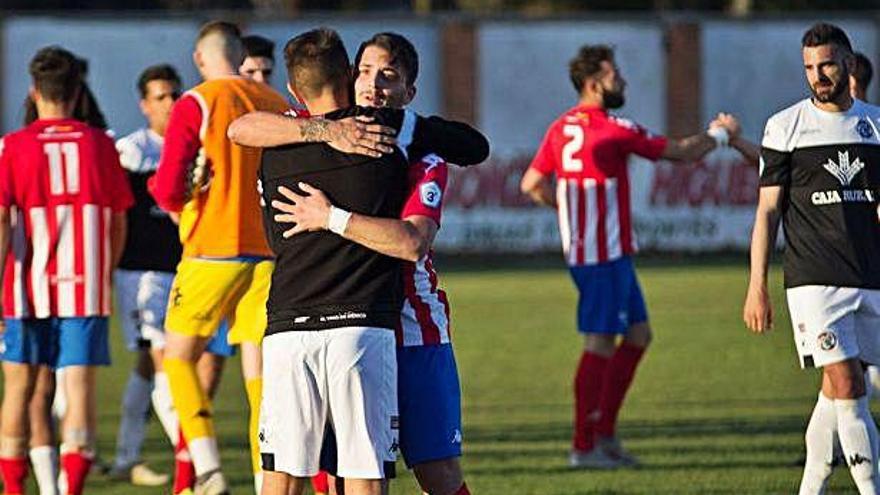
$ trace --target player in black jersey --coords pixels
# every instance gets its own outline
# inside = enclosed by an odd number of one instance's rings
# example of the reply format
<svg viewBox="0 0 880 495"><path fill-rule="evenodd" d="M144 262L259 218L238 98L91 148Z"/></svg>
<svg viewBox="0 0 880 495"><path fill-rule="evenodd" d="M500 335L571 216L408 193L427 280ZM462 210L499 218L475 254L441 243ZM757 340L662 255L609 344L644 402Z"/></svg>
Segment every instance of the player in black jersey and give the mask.
<svg viewBox="0 0 880 495"><path fill-rule="evenodd" d="M802 41L804 66L812 96L769 118L762 143L760 193L752 240L750 282L742 317L754 333L769 331L774 320L767 288L767 270L770 253L781 218L787 243L784 264L785 288L801 366L823 368L823 384L806 433L807 457L800 494L821 493L831 470L834 440L837 435L853 479L862 495L880 492L877 467L877 429L868 409L862 363L880 364L880 229L877 210L880 182L880 108L853 98L849 91L849 76L855 64L849 39L841 29L829 24L817 24L806 32Z"/></svg>
<svg viewBox="0 0 880 495"><path fill-rule="evenodd" d="M481 161L485 154L473 158L474 150L486 149L485 138L465 125L418 117L402 110L348 108L351 81L347 54L336 33L322 28L290 40L285 50L291 91L313 113L331 119L363 114L398 132L396 150L380 159L362 155L346 155L322 144L287 146L264 151L261 175L264 202L270 205L281 185L299 190L298 184L304 181L324 191L337 206L330 217L330 232L312 232L285 239L282 226L275 225L267 208L263 220L277 259L268 306L269 324L264 342L265 385L260 434L264 471L264 494L300 493L307 477L316 474L325 423L334 427L338 441L338 474L346 479L346 494L377 494L396 451L396 367L393 328L398 322L402 299L400 262L335 235L345 231L351 210L379 217L398 218L407 194L408 157L415 157L432 149L466 164ZM430 136L443 136L440 141L431 141Z"/></svg>

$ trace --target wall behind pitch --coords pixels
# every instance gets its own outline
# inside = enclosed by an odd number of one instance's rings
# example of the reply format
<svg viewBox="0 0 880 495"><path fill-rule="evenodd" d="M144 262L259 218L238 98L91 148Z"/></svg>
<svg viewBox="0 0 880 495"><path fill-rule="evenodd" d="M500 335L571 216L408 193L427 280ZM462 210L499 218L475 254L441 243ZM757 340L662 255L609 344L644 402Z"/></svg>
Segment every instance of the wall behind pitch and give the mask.
<svg viewBox="0 0 880 495"><path fill-rule="evenodd" d="M619 113L657 132L662 132L665 120L665 83L663 33L660 24L640 21L585 22L488 22L478 25L476 87L478 125L489 137L492 144L492 155L489 163L466 170L454 170L449 188L443 231L438 238L438 246L452 250L529 251L536 249L555 250L559 247L555 213L548 209L532 207L519 192L519 180L549 124L560 114L576 103L577 95L569 80L567 63L584 43L606 43L615 46L618 62L628 83L627 104ZM644 179L638 171L646 168L645 164L634 164L636 188Z"/></svg>
<svg viewBox="0 0 880 495"><path fill-rule="evenodd" d="M138 107L136 80L141 70L150 65L160 63L172 63L180 72L187 86L197 81L197 73L191 62L191 46L199 24L194 20L176 20L108 18L95 20L54 17L15 17L4 20L2 35L2 72L4 79L2 86L3 130L7 132L20 127L23 116L22 105L30 83L27 64L39 48L55 43L89 60L89 82L112 129L120 136L143 125L144 121Z"/></svg>
<svg viewBox="0 0 880 495"><path fill-rule="evenodd" d="M191 58L193 43L202 20L197 19L163 20L148 17L140 19L112 18L94 20L53 17L12 17L3 22L2 40L2 72L5 76L2 87L3 129L7 131L20 127L23 114L21 107L29 85L28 62L39 48L56 43L89 60L89 81L112 128L120 136L142 126L144 122L137 105L136 79L143 68L156 63L171 63L181 72L186 88L195 84L200 80ZM324 25L338 29L352 57L362 41L377 32L391 30L405 35L413 42L420 54L420 72L417 95L412 107L421 112L434 113L439 111L441 96L439 82L438 40L437 27L422 21L338 21L326 20L301 20L294 22L255 22L242 25L244 33L260 34L276 42L276 56L279 66L273 77L273 85L286 96L286 75L283 65L283 45L289 38L306 30Z"/></svg>

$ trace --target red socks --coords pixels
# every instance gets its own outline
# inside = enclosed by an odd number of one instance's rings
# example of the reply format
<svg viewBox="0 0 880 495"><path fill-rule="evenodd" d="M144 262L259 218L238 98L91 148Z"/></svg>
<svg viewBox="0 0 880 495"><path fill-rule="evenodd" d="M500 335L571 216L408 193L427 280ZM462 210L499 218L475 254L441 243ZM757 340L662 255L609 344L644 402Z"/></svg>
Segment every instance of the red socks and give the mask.
<svg viewBox="0 0 880 495"><path fill-rule="evenodd" d="M4 489L3 493L7 495L18 495L24 493L24 483L28 473L28 462L26 457L20 458L0 458L0 474L1 472L4 485Z"/></svg>
<svg viewBox="0 0 880 495"><path fill-rule="evenodd" d="M618 348L608 364L605 374L599 408L601 412L599 419L595 426L595 432L598 436L611 437L615 436L617 417L627 392L633 380L636 369L646 349L623 342Z"/></svg>
<svg viewBox="0 0 880 495"><path fill-rule="evenodd" d="M195 485L196 477L194 468L183 433L179 429L178 436L178 442L175 448L175 468L173 490L172 494L176 495L188 489L192 489Z"/></svg>
<svg viewBox="0 0 880 495"><path fill-rule="evenodd" d="M61 455L61 464L67 478L67 491L68 495L82 495L84 489L85 481L91 467L93 459L92 456L78 451L66 453Z"/></svg>
<svg viewBox="0 0 880 495"><path fill-rule="evenodd" d="M328 473L324 471L320 471L319 473L311 478L311 482L313 489L315 493L325 494L329 493Z"/></svg>
<svg viewBox="0 0 880 495"><path fill-rule="evenodd" d="M470 495L470 493L465 483L461 484L463 485L452 495Z"/></svg>
<svg viewBox="0 0 880 495"><path fill-rule="evenodd" d="M580 360L575 379L574 389L575 393L575 413L573 447L577 451L590 451L594 445L594 428L599 408L604 377L609 363L609 359L600 355L584 351Z"/></svg>

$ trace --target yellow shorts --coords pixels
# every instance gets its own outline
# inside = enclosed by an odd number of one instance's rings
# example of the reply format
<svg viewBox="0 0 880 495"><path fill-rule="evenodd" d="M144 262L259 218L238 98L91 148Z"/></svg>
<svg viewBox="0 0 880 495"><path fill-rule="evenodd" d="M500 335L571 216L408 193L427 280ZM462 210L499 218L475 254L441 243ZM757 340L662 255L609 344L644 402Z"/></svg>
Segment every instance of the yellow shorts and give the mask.
<svg viewBox="0 0 880 495"><path fill-rule="evenodd" d="M243 342L261 343L267 323L266 306L274 263L268 260L255 261L212 260L200 258L185 258L179 263L169 298L165 327L170 331L189 336L212 337L223 319L227 319L229 324L229 344L239 344Z"/></svg>

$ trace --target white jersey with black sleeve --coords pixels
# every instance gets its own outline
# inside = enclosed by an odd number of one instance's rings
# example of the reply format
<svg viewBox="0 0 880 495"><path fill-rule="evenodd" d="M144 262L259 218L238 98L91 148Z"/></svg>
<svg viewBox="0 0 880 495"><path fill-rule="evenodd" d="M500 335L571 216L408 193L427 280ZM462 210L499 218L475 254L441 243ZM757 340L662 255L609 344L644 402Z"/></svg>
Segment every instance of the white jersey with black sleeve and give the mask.
<svg viewBox="0 0 880 495"><path fill-rule="evenodd" d="M789 288L810 285L880 289L880 224L878 220L878 196L880 192L880 107L856 100L850 109L844 112L829 112L821 110L808 98L770 117L767 122L762 143L760 181L761 187L778 186L783 188L783 225L787 244L784 264L785 286Z"/></svg>

